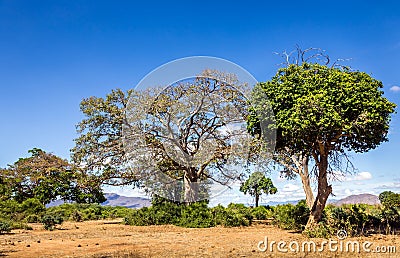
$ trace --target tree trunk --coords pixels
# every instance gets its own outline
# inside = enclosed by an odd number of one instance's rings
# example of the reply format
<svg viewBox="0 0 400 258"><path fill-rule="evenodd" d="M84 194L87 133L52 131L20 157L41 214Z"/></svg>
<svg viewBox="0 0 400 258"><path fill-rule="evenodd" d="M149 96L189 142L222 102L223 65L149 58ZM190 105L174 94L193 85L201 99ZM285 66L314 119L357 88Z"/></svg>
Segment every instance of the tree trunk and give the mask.
<svg viewBox="0 0 400 258"><path fill-rule="evenodd" d="M322 155L321 153L319 163L317 159L318 173L318 192L310 213L310 216L305 229L311 229L315 227L317 223L321 221L323 209L325 208L326 203L329 196L332 192L332 188L331 185L328 185L327 171L328 167L328 155Z"/></svg>
<svg viewBox="0 0 400 258"><path fill-rule="evenodd" d="M302 161L302 166L303 167L299 168L299 173L302 183L303 189L305 193L306 197L306 203L309 209L311 210L314 203L314 195L311 187L310 178L308 167L309 156L305 156Z"/></svg>
<svg viewBox="0 0 400 258"><path fill-rule="evenodd" d="M258 207L259 203L259 195L257 194L255 194L255 207Z"/></svg>
<svg viewBox="0 0 400 258"><path fill-rule="evenodd" d="M193 203L199 200L199 184L195 178L185 175L184 178L184 203L186 203L188 205Z"/></svg>

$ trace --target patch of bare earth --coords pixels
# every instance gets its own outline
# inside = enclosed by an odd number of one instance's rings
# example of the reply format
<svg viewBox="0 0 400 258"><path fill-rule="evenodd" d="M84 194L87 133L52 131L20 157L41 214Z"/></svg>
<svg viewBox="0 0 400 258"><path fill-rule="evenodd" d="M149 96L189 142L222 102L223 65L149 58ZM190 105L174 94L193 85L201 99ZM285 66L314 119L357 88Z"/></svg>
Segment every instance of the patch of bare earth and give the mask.
<svg viewBox="0 0 400 258"><path fill-rule="evenodd" d="M360 253L354 252L330 252L326 246L324 252L307 252L307 250L296 252L289 251L285 253L278 252L275 244L272 250L262 252L257 248L258 243L268 237L269 244L273 241L286 241L286 249L291 241L297 241L300 245L305 241L311 240L298 233L282 230L273 226L260 224L249 227L235 228L228 228L220 227L200 229L183 228L169 225L163 226L128 226L116 223L121 221L102 220L104 221L66 222L58 229L53 231L45 231L41 224L32 224L33 230L15 230L10 234L0 235L0 256L13 257L383 257L400 257L400 240L399 236L374 235L369 237L349 238L342 241L353 241L358 240L361 244L366 241L372 242L371 250L376 251L375 246L396 246L396 253L366 253L362 249ZM319 249L323 239L312 239Z"/></svg>

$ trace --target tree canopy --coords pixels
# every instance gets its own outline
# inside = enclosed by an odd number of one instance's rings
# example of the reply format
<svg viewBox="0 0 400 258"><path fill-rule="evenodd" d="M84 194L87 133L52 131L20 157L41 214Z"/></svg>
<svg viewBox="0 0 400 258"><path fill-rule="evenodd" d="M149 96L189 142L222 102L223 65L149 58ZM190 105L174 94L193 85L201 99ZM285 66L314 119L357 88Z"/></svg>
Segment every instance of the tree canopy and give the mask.
<svg viewBox="0 0 400 258"><path fill-rule="evenodd" d="M7 168L1 170L0 179L5 186L0 193L3 199L13 199L19 202L22 202L30 198L38 199L41 203L46 204L57 199L75 201L80 203L89 202L103 202L105 200L98 181L94 178L82 174L77 170L67 161L50 153L47 153L40 149L35 148L28 151L32 156L25 158L21 158Z"/></svg>
<svg viewBox="0 0 400 258"><path fill-rule="evenodd" d="M319 222L328 197L332 192L332 188L328 181L328 174L334 174L336 165L340 167L340 158L346 156L346 151L365 152L375 148L380 144L388 140L387 135L389 127L390 115L394 112L395 104L390 102L383 96L382 83L364 72L354 71L344 67L330 67L323 65L304 62L298 65L292 64L280 69L271 80L257 84L253 91L254 107L256 111L262 112L265 103L271 106L275 115L277 133L276 146L276 152L283 151L296 155L308 155L312 157L315 164L315 172L318 190L310 215L309 225ZM262 118L249 120L249 127L255 131L259 130Z"/></svg>
<svg viewBox="0 0 400 258"><path fill-rule="evenodd" d="M250 176L246 181L242 183L239 190L245 194L249 194L254 197L255 197L255 206L258 207L260 197L263 193L268 195L269 194L275 194L277 191L277 189L273 184L271 179L266 177L262 172L255 172L250 175Z"/></svg>
<svg viewBox="0 0 400 258"><path fill-rule="evenodd" d="M138 91L132 90L125 93L120 90L114 90L104 98L91 97L82 101L81 108L86 117L76 126L80 135L76 140L76 146L71 150L74 163L88 173L99 176L105 184L120 185L133 184L155 189L157 195L191 203L208 195L198 196L204 193L210 183L226 185L242 176L244 170L238 171L238 163L246 165L251 138L247 132L246 123L248 108L248 101L243 93L246 89L246 85L240 83L234 75L221 73L217 71L207 70L197 77L178 82L163 88L159 87ZM165 191L174 194L166 196Z"/></svg>
<svg viewBox="0 0 400 258"><path fill-rule="evenodd" d="M379 199L380 201L383 206L387 208L400 208L400 194L392 192L393 191L385 191L381 193L380 192Z"/></svg>

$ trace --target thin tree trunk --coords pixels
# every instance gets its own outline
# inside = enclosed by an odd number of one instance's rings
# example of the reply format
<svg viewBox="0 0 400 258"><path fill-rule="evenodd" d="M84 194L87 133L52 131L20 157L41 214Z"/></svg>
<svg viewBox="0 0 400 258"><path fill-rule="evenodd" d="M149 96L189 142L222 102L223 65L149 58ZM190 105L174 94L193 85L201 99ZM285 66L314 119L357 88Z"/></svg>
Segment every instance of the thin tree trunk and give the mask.
<svg viewBox="0 0 400 258"><path fill-rule="evenodd" d="M329 196L332 192L332 188L331 185L328 185L327 171L328 167L328 155L322 155L321 153L319 163L317 159L318 173L318 192L310 213L310 216L305 229L311 229L317 225L317 223L321 221L323 209L325 208L326 203Z"/></svg>
<svg viewBox="0 0 400 258"><path fill-rule="evenodd" d="M258 207L259 203L259 196L257 193L255 196L255 207Z"/></svg>
<svg viewBox="0 0 400 258"><path fill-rule="evenodd" d="M299 168L299 173L302 183L303 189L305 193L306 197L306 203L309 209L311 210L314 203L314 195L311 187L310 178L308 167L309 156L305 156L302 161L302 166L303 167Z"/></svg>

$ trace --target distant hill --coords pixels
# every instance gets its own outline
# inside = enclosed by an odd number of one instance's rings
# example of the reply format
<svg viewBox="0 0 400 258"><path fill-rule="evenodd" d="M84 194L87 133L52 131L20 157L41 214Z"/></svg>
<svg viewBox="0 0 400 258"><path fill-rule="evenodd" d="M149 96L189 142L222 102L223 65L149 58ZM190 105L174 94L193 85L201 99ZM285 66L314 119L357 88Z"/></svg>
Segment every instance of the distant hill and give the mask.
<svg viewBox="0 0 400 258"><path fill-rule="evenodd" d="M291 201L269 201L265 203L260 203L260 205L267 206L267 205L269 206L273 206L285 204L291 204L295 205L301 200L293 200Z"/></svg>
<svg viewBox="0 0 400 258"><path fill-rule="evenodd" d="M151 204L151 200L141 197L132 197L122 196L115 193L105 193L105 197L108 200L100 204L102 205L113 206L122 206L130 208L136 208L149 207Z"/></svg>
<svg viewBox="0 0 400 258"><path fill-rule="evenodd" d="M122 206L130 208L136 208L149 207L151 204L151 200L146 198L140 197L131 197L123 196L113 193L105 193L104 195L107 200L105 202L101 203L101 205L106 206ZM56 200L46 205L46 207L51 207L60 205L66 202L60 200Z"/></svg>
<svg viewBox="0 0 400 258"><path fill-rule="evenodd" d="M340 206L344 204L362 204L360 203L374 205L379 205L380 203L378 196L370 194L359 194L357 195L351 195L346 197L342 199L328 199L328 203L332 204L336 206ZM264 203L259 204L262 205L267 206L265 205L274 206L284 204L291 204L295 205L301 200L295 200L291 201L271 201Z"/></svg>
<svg viewBox="0 0 400 258"><path fill-rule="evenodd" d="M374 205L380 204L380 202L378 196L370 194L359 194L357 195L351 195L342 199L341 199L331 203L336 206L340 206L344 204L362 204L360 203Z"/></svg>

